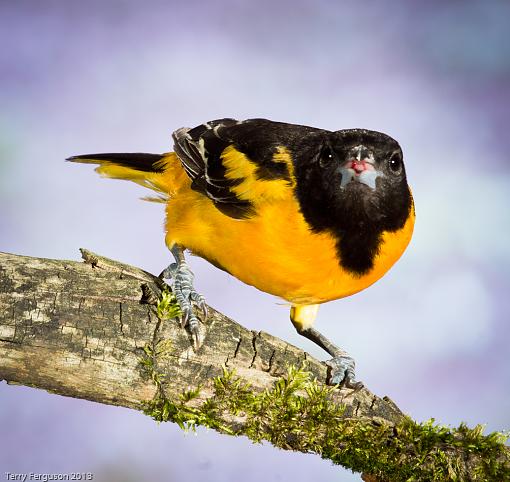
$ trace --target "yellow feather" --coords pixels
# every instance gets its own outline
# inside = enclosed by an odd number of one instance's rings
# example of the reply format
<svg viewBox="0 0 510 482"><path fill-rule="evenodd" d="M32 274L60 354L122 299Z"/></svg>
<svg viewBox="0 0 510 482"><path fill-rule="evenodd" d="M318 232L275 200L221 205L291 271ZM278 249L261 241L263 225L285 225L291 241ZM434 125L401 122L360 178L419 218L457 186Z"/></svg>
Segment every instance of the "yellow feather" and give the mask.
<svg viewBox="0 0 510 482"><path fill-rule="evenodd" d="M239 184L231 188L231 189L239 199L249 201L256 206L269 200L273 200L283 199L291 195L291 188L294 180L293 175L293 167L289 152L283 147L279 147L277 152L273 157L274 162L284 162L288 167L292 180L291 182L284 179L261 179L256 175L258 166L254 163L244 154L235 149L233 146L228 146L221 154L222 162L226 170L225 177L231 180L235 180L244 179Z"/></svg>
<svg viewBox="0 0 510 482"><path fill-rule="evenodd" d="M277 152L273 156L273 160L276 162L281 162L286 164L288 169L291 180L291 186L294 187L296 182L294 171L294 167L291 156L288 150L283 146L277 146Z"/></svg>
<svg viewBox="0 0 510 482"><path fill-rule="evenodd" d="M224 149L221 155L222 163L226 170L225 176L229 179L254 178L257 166L249 160L246 155L236 150L234 146L231 145Z"/></svg>
<svg viewBox="0 0 510 482"><path fill-rule="evenodd" d="M152 197L148 196L142 199L154 202L166 202L170 196L174 193L176 181L179 181L183 172L180 162L174 152L164 154L162 159L155 164L155 169L163 169L163 172L151 172L139 170L129 167L123 166L111 161L94 159L76 159L76 162L92 164L99 164L95 170L103 177L115 179L132 181L144 187L157 191L161 195Z"/></svg>
<svg viewBox="0 0 510 482"><path fill-rule="evenodd" d="M362 290L381 278L402 254L411 238L414 224L414 210L402 229L396 232L383 232L379 255L375 258L373 269L365 275L357 276L343 269L338 261L335 240L329 233L313 233L301 214L298 203L293 196L259 205L255 216L244 220L233 219L221 213L208 198L188 188L180 191L179 195L169 201L167 207L166 242L169 247L180 243L196 254L223 268L242 281L297 305L317 304L351 295Z"/></svg>

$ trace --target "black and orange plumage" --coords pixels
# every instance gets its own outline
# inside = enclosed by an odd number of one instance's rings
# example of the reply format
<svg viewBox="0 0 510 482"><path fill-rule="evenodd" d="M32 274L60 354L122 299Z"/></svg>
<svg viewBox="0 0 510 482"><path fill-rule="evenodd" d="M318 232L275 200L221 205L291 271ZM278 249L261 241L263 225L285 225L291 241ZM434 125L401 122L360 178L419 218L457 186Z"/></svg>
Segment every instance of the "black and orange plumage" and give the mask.
<svg viewBox="0 0 510 482"><path fill-rule="evenodd" d="M318 343L332 355L330 382L354 387L354 361L312 327L319 304L359 292L381 278L400 257L411 239L414 223L414 204L407 182L401 148L395 140L382 133L361 129L331 131L261 119L245 120L221 119L206 123L192 129L182 128L174 132L174 152L163 154L95 154L71 157L72 161L99 164L97 171L105 177L130 180L155 190L159 195L157 199L166 203L166 244L172 251L182 272L174 272L180 301L195 331L199 323L190 308L190 300L204 301L193 289L182 251L187 249L248 284L286 300L291 303L291 319L298 332Z"/></svg>

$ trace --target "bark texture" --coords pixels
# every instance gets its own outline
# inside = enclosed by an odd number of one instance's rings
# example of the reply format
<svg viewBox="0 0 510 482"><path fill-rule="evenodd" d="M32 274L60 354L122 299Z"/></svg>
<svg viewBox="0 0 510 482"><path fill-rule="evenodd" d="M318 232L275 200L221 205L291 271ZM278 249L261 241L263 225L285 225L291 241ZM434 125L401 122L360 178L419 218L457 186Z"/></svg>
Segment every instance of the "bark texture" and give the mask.
<svg viewBox="0 0 510 482"><path fill-rule="evenodd" d="M251 331L211 308L207 322L202 324L205 341L198 353L193 352L191 336L174 320L161 322L155 314L153 299L159 294L161 283L156 277L142 270L110 260L82 250L85 262L62 261L0 253L0 377L8 381L36 387L60 394L138 409L142 401L150 400L155 394L156 386L144 374L140 366L144 346L163 339L172 341L170 351L166 352L164 370L173 383L164 388L168 397L177 396L184 390L202 385L207 393L210 378L221 375L224 364L250 382L255 391L269 388L277 377L284 375L289 364L300 365L305 359L308 367L320 381L326 378L326 366L301 350L266 333ZM338 390L338 400L348 405L346 415L380 417L395 423L403 415L391 401L379 398L364 389L355 394L350 390Z"/></svg>
<svg viewBox="0 0 510 482"><path fill-rule="evenodd" d="M140 361L144 356L144 347L155 346L162 340L169 340L165 356L158 360L158 373L165 373L164 390L166 398L177 400L183 391L201 386L200 396L193 403L198 405L213 395L212 378L221 375L224 366L235 370L237 375L250 382L252 391L260 392L273 386L275 381L286 373L289 365L300 366L303 362L319 381L325 381L327 370L325 365L294 346L263 332L250 331L210 307L209 319L202 324L204 343L198 353L193 352L191 336L174 320L162 320L157 316L155 306L162 286L159 279L140 269L112 261L82 249L83 262L44 259L0 253L0 380L39 388L62 395L92 400L97 402L140 409L141 404L157 396L158 387L147 374ZM405 416L388 397L379 398L366 389L356 391L342 389L335 391L332 401L345 404L344 418L372 419L378 423L398 424ZM224 418L227 423L243 424L243 416L225 413ZM466 468L474 461L469 460L474 454L465 454ZM300 446L289 444L290 450Z"/></svg>

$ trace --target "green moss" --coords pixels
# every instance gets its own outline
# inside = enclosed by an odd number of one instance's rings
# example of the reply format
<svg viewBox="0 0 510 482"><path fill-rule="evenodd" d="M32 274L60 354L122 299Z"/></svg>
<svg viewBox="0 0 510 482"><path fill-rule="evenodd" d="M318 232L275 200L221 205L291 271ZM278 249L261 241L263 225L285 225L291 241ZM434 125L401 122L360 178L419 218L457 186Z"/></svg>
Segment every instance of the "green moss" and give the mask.
<svg viewBox="0 0 510 482"><path fill-rule="evenodd" d="M167 357L171 346L171 340L160 340L160 341L146 344L143 348L144 354L140 359L140 364L143 368L143 372L152 380L158 389L158 391L162 391L162 382L165 377L165 373L158 372L157 367L158 360L160 360Z"/></svg>
<svg viewBox="0 0 510 482"><path fill-rule="evenodd" d="M159 319L163 320L175 318L181 314L180 308L176 301L175 295L167 289L161 292L161 296L156 306L156 313Z"/></svg>
<svg viewBox="0 0 510 482"><path fill-rule="evenodd" d="M164 394L162 383L165 377L164 373L158 371L158 362L162 361L170 355L172 347L172 340L168 339L158 339L158 336L161 323L165 320L175 318L181 314L181 312L176 300L175 295L169 291L168 287L162 291L159 299L156 305L156 315L158 318L158 322L156 326L152 340L143 347L143 354L140 359L140 363L143 373L152 380L157 388L157 397L162 398L166 398Z"/></svg>
<svg viewBox="0 0 510 482"><path fill-rule="evenodd" d="M163 388L164 375L157 371L157 360L166 354L165 346L155 345L145 349L141 364L158 389L154 399L143 404L142 411L159 422L173 421L185 430L193 430L200 425L233 435L243 435L255 442L268 441L277 447L315 453L355 471L375 475L381 480L402 481L466 481L465 464L459 453L476 455L478 462L469 475L473 481L497 481L510 480L510 464L505 442L509 436L498 432L485 436L481 425L471 429L464 424L454 428L435 424L433 419L423 423L416 423L406 416L396 425L372 419L346 418L344 406L333 401L331 395L337 389L318 382L302 368L290 367L286 375L276 380L272 388L259 393L253 391L248 383L225 368L222 375L213 379L213 395L204 401L200 400L200 387L182 393L177 400L168 400Z"/></svg>
<svg viewBox="0 0 510 482"><path fill-rule="evenodd" d="M460 481L464 464L455 449L478 455L480 462L471 475L472 480L508 480L510 469L505 453L506 435L497 432L484 437L481 425L470 430L464 423L455 429L434 424L434 420L419 424L406 417L396 426L370 419L350 419L344 417L344 407L331 401L331 393L336 388L325 386L310 378L309 374L302 370L290 368L287 375L277 380L272 389L259 393L254 393L247 382L235 376L233 372L224 371L223 375L214 379L214 395L199 406L190 406L189 402L200 396L200 389L184 392L175 403L159 395L153 400L144 404L143 411L159 422L172 421L185 429L194 429L199 425L212 428L233 435L245 435L255 442L266 440L278 447L320 454L324 458L359 472L374 474L384 480L401 481ZM239 425L225 422L224 413L243 418Z"/></svg>

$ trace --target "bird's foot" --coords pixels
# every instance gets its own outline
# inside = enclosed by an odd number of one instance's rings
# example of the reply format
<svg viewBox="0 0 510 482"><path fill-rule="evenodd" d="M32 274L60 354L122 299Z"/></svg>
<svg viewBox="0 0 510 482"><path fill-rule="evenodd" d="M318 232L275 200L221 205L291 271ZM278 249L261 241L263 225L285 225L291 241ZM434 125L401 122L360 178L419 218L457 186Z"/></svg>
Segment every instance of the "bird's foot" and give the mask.
<svg viewBox="0 0 510 482"><path fill-rule="evenodd" d="M358 390L363 387L363 382L355 382L355 363L352 357L344 355L338 355L325 363L329 367L327 384L332 385L336 385L338 384L343 387Z"/></svg>
<svg viewBox="0 0 510 482"><path fill-rule="evenodd" d="M194 350L197 351L203 343L203 336L200 329L200 323L193 310L193 302L199 307L203 314L206 320L208 313L207 307L204 296L196 291L193 285L194 275L185 262L179 263L172 263L158 276L163 279L172 279L171 287L181 311L181 327L187 327L192 336Z"/></svg>

